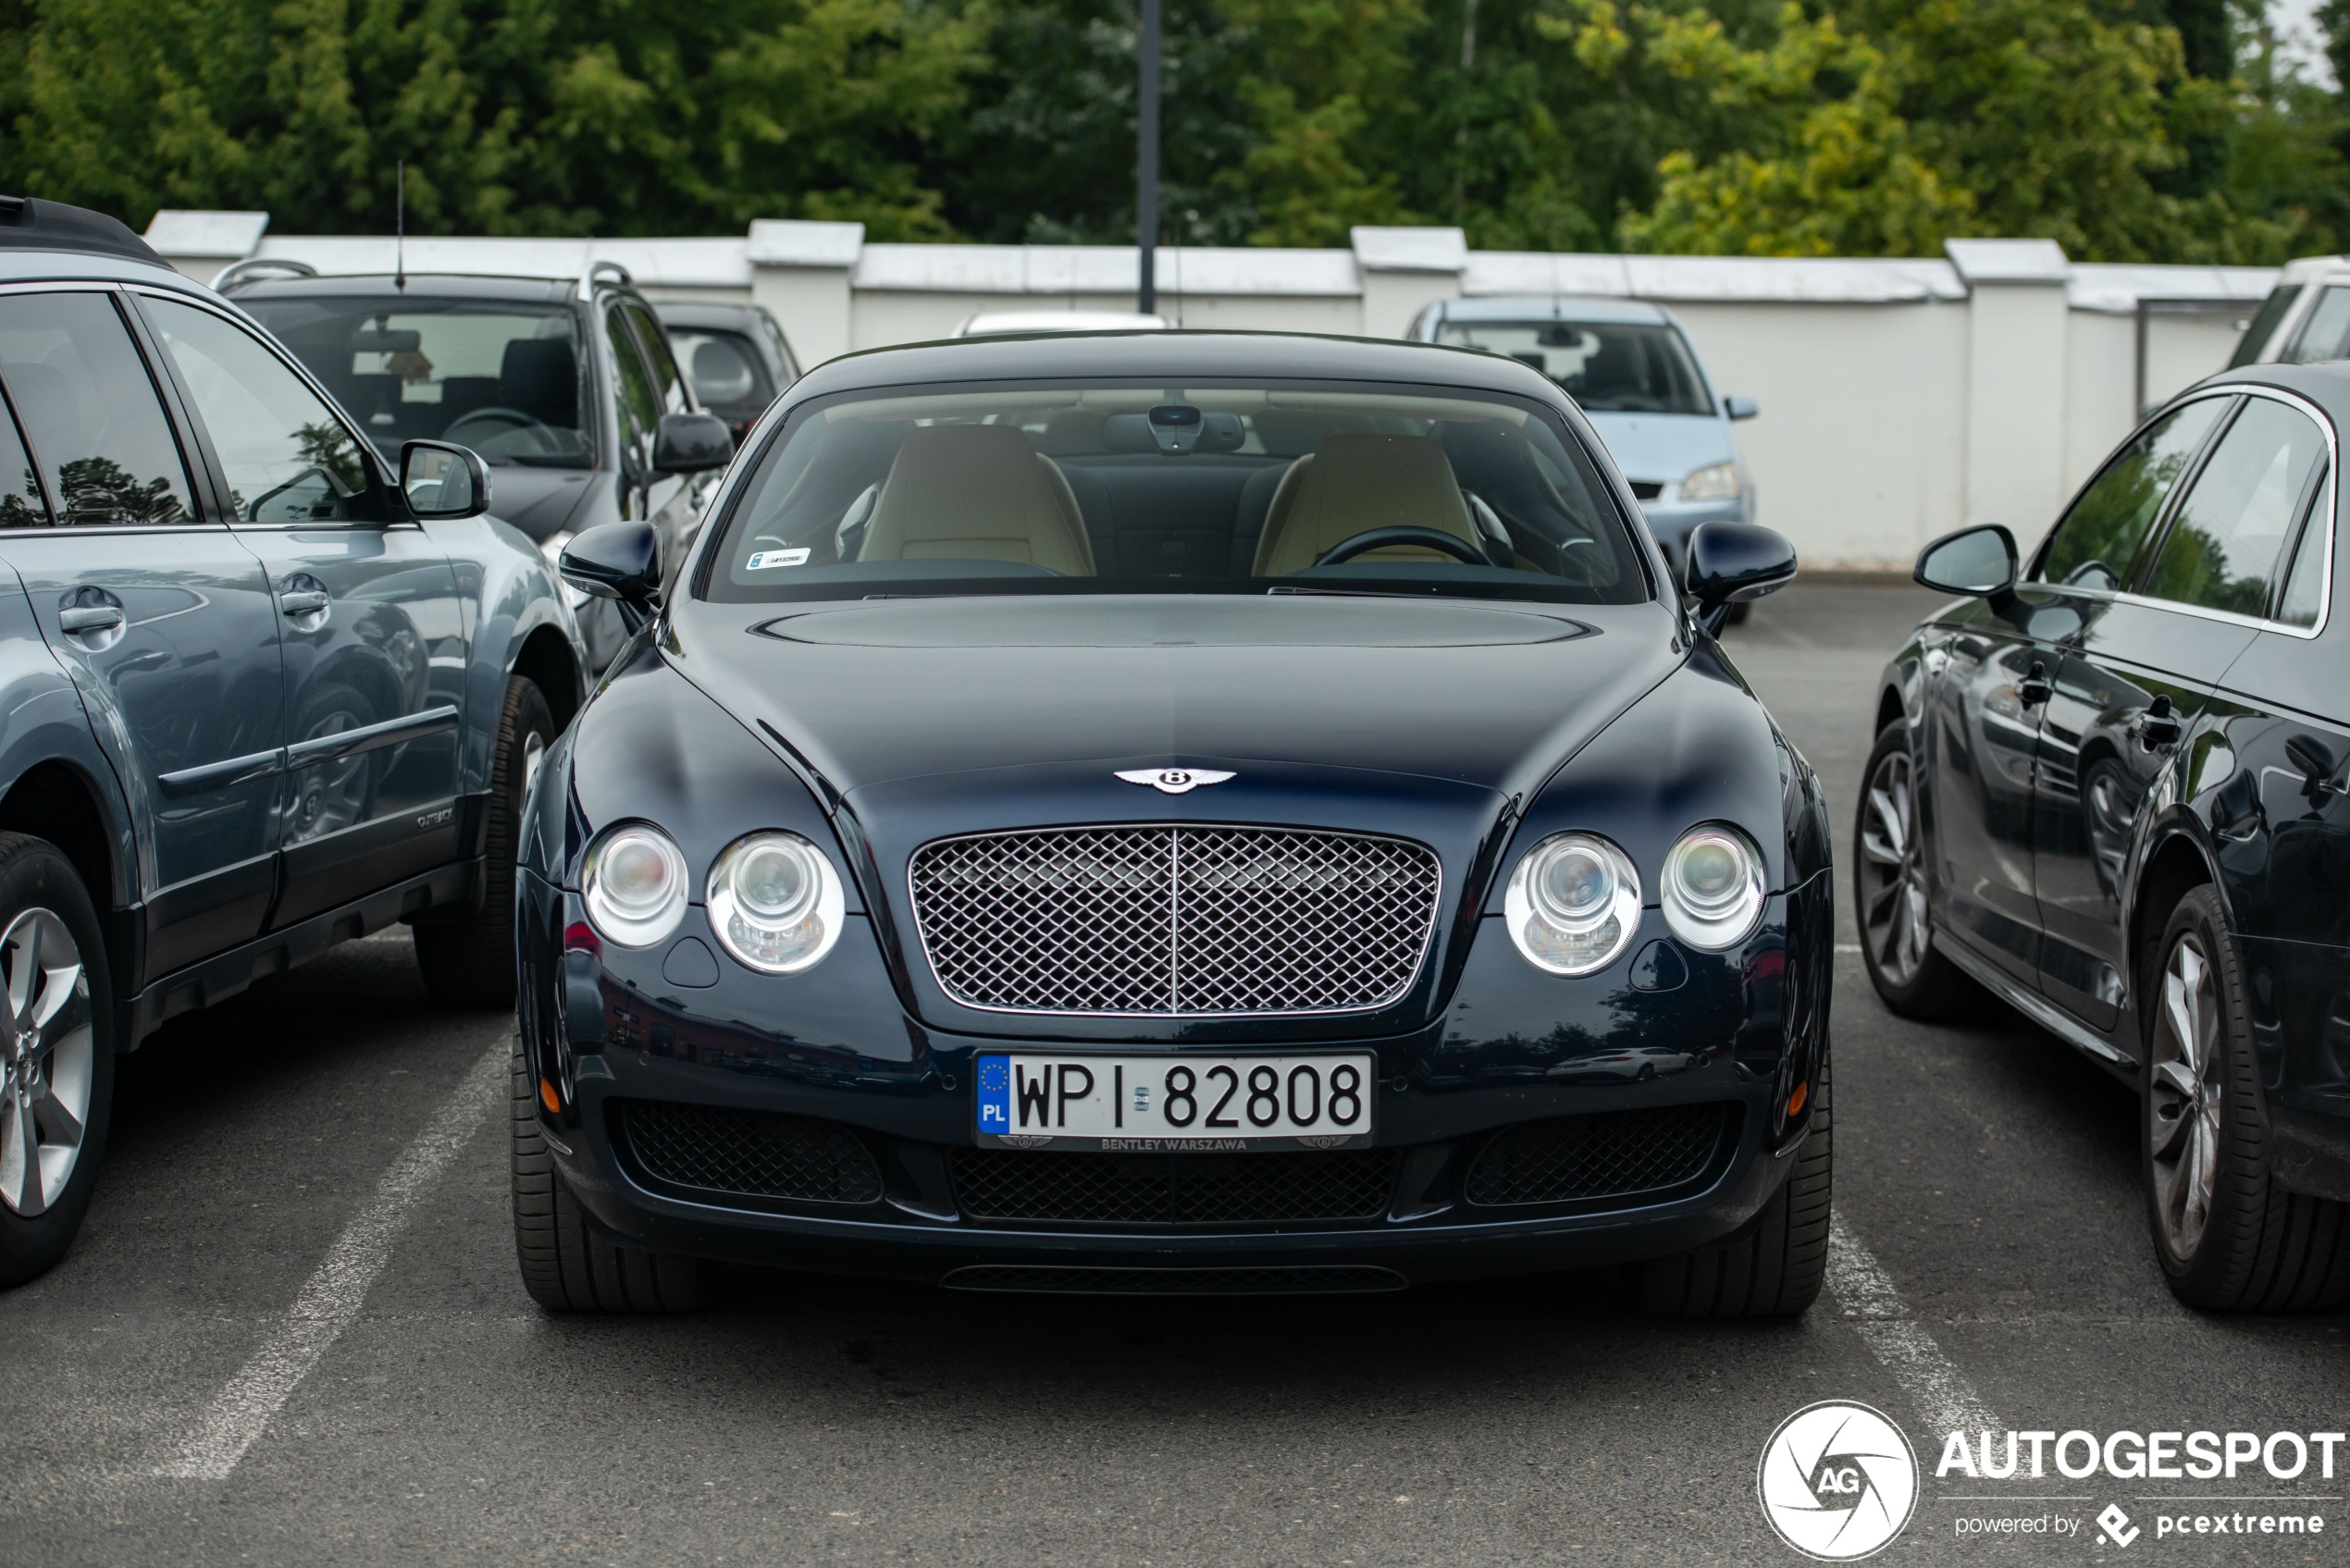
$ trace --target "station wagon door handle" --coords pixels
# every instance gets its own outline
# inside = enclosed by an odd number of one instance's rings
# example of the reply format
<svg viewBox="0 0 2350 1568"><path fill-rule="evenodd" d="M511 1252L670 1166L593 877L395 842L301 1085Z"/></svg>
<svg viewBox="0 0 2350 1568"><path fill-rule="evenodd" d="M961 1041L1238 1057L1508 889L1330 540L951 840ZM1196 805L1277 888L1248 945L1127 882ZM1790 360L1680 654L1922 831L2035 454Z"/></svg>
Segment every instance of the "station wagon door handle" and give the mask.
<svg viewBox="0 0 2350 1568"><path fill-rule="evenodd" d="M2047 702L2052 695L2052 685L2047 676L2045 664L2035 661L2016 688L2018 699L2022 706L2028 709Z"/></svg>
<svg viewBox="0 0 2350 1568"><path fill-rule="evenodd" d="M2132 727L2134 735L2147 749L2158 749L2176 745L2183 735L2182 722L2173 710L2171 698L2163 694L2140 716Z"/></svg>
<svg viewBox="0 0 2350 1568"><path fill-rule="evenodd" d="M61 610L59 613L60 629L67 633L74 634L119 629L125 624L124 611L118 607L100 605L96 606L80 606Z"/></svg>
<svg viewBox="0 0 2350 1568"><path fill-rule="evenodd" d="M330 596L325 591L305 590L286 592L278 596L282 612L289 616L313 614L329 609Z"/></svg>

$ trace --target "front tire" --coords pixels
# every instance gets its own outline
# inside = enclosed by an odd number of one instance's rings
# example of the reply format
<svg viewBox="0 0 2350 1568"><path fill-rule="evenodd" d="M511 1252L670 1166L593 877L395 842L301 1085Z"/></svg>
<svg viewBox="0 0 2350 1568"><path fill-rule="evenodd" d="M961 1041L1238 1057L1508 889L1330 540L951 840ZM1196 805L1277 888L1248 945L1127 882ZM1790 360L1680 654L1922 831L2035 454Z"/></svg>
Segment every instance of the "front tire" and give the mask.
<svg viewBox="0 0 2350 1568"><path fill-rule="evenodd" d="M2173 1293L2189 1305L2211 1311L2282 1311L2335 1307L2350 1297L2350 1207L2283 1190L2274 1179L2243 969L2217 891L2207 883L2187 891L2167 922L2141 992L2147 1015L2147 1064L2143 1099L2142 1168L2156 1254Z"/></svg>
<svg viewBox="0 0 2350 1568"><path fill-rule="evenodd" d="M512 1204L516 1250L526 1289L537 1303L551 1311L651 1314L694 1311L707 1304L707 1290L698 1259L617 1248L594 1234L557 1168L538 1125L534 1089L519 1036L513 1056L510 1115Z"/></svg>
<svg viewBox="0 0 2350 1568"><path fill-rule="evenodd" d="M62 852L44 841L16 833L0 833L0 1003L6 1010L0 1021L0 1288L22 1284L53 1267L68 1250L90 1204L103 1158L110 1115L116 1049L111 982L95 908L77 872Z"/></svg>
<svg viewBox="0 0 2350 1568"><path fill-rule="evenodd" d="M1880 731L1864 772L1865 785L1856 815L1853 853L1855 907L1864 967L1881 1000L1898 1016L1923 1021L1943 1020L1963 1013L1980 994L1977 986L1934 945L1930 920L1924 839L1919 809L1915 760L1906 723L1897 719Z"/></svg>
<svg viewBox="0 0 2350 1568"><path fill-rule="evenodd" d="M1765 1318L1800 1315L1814 1303L1824 1283L1832 1205L1832 1064L1823 1059L1810 1130L1785 1181L1754 1222L1728 1244L1633 1266L1631 1282L1640 1310L1651 1315L1699 1319Z"/></svg>
<svg viewBox="0 0 2350 1568"><path fill-rule="evenodd" d="M427 992L442 1006L471 1008L512 1008L516 995L514 907L518 849L528 787L556 732L551 711L537 684L518 674L510 680L501 713L485 834L485 886L479 909L464 920L422 922L413 928L416 957Z"/></svg>

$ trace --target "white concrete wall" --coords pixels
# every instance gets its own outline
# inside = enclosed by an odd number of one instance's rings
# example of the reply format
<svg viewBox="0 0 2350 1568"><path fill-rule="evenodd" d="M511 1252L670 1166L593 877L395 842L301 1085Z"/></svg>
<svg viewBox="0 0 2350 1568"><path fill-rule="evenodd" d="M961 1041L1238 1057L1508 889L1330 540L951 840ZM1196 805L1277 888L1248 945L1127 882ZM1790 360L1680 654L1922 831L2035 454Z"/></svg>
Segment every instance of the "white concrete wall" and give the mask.
<svg viewBox="0 0 2350 1568"><path fill-rule="evenodd" d="M1165 249L1157 254L1158 309L1185 327L1396 337L1429 302L1459 296L1575 293L1650 299L1682 319L1722 392L1755 398L1762 416L1736 428L1767 523L1790 536L1809 566L1904 571L1923 541L1973 521L2005 522L2029 545L2135 421L2138 300L2200 302L2211 311L2151 314L2146 340L2145 395L2154 402L2222 366L2275 273L2267 269L2072 265L2048 241L1954 241L1947 257L1884 260L1665 257L1468 252L1457 229L1357 229L1347 251ZM620 261L653 299L752 300L773 312L809 366L847 352L945 337L971 314L1016 309L1132 310L1135 254L1119 247L866 244L861 225L761 220L743 237L620 241L411 239L408 269L576 278L594 260ZM203 280L242 255L300 260L326 273L390 272L394 247L388 238L267 236L266 214L160 214L149 234L168 260Z"/></svg>

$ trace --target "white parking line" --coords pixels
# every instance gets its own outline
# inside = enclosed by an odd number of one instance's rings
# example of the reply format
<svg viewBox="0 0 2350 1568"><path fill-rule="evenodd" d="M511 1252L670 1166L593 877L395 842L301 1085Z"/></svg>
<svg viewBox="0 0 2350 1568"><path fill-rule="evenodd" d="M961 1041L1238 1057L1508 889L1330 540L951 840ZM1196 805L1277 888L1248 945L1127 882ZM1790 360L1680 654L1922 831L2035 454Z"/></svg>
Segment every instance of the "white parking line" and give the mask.
<svg viewBox="0 0 2350 1568"><path fill-rule="evenodd" d="M1916 1321L1877 1260L1846 1228L1840 1216L1832 1216L1827 1268L1827 1288L1853 1328L1888 1369L1926 1419L1936 1444L1949 1432L2004 1431L1965 1377L1943 1353L1932 1336Z"/></svg>
<svg viewBox="0 0 2350 1568"><path fill-rule="evenodd" d="M302 1290L284 1321L221 1392L200 1422L155 1474L167 1478L226 1480L287 1400L358 1314L370 1287L382 1271L410 1208L431 1180L450 1166L506 1092L511 1047L502 1042L485 1054L384 1177L371 1204L349 1223Z"/></svg>

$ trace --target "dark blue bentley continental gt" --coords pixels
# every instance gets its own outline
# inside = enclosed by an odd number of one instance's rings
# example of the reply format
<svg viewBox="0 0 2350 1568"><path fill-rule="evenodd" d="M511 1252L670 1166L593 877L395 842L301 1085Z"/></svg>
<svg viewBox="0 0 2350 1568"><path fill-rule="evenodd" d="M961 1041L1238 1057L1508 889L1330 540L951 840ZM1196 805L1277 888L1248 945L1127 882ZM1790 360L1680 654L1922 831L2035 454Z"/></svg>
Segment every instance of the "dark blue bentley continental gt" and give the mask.
<svg viewBox="0 0 2350 1568"><path fill-rule="evenodd" d="M1686 605L1623 478L1570 400L1515 362L1437 347L1283 336L1156 333L959 341L846 357L805 377L754 426L666 600L649 529L615 524L573 541L564 574L645 623L539 773L524 855L514 1156L516 1236L528 1290L550 1308L649 1310L692 1303L703 1258L883 1274L974 1290L1126 1293L1379 1290L1426 1280L1620 1265L1652 1308L1700 1316L1800 1313L1820 1289L1829 1215L1830 850L1816 780L1713 641L1724 614L1794 575L1786 541L1748 525L1713 525L1693 544Z"/></svg>

